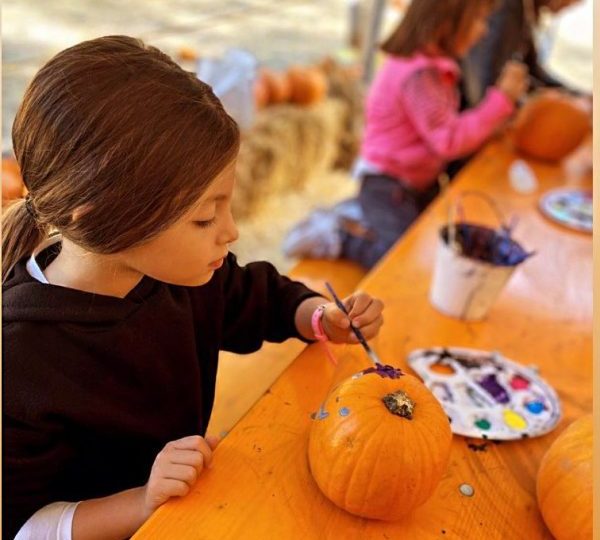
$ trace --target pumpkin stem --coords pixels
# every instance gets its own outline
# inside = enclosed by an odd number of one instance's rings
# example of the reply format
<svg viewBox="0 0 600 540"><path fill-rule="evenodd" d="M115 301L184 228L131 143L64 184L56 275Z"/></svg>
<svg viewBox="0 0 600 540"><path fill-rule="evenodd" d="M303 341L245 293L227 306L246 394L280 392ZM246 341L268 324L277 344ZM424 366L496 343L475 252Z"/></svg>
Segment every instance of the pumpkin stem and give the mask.
<svg viewBox="0 0 600 540"><path fill-rule="evenodd" d="M409 396L403 390L398 390L398 391L388 394L381 399L391 413L408 419L412 419L415 404Z"/></svg>

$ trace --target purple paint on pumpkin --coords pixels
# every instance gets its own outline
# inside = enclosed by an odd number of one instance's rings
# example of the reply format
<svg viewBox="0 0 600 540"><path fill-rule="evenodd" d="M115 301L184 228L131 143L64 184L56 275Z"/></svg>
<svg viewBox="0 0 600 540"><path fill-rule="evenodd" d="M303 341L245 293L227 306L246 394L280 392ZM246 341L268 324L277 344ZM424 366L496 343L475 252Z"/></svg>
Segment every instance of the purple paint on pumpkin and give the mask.
<svg viewBox="0 0 600 540"><path fill-rule="evenodd" d="M516 375L511 379L510 383L511 387L516 390L523 390L528 388L530 384L529 380L520 375Z"/></svg>
<svg viewBox="0 0 600 540"><path fill-rule="evenodd" d="M495 374L489 374L477 383L488 392L498 403L502 403L504 404L509 403L510 399L509 395L504 387L501 386L497 380Z"/></svg>
<svg viewBox="0 0 600 540"><path fill-rule="evenodd" d="M389 377L387 378L395 379L399 378L405 374L399 369L389 365L378 365L375 367L371 367L367 369L362 371L362 374L375 373L384 378Z"/></svg>

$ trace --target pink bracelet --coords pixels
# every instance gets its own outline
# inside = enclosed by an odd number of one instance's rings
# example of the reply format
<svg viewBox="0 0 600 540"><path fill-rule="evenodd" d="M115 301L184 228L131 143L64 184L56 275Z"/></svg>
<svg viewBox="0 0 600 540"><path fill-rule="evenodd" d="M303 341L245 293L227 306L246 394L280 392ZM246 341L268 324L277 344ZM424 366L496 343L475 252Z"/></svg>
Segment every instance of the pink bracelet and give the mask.
<svg viewBox="0 0 600 540"><path fill-rule="evenodd" d="M316 339L323 344L327 355L329 359L333 365L337 365L337 360L333 354L327 343L329 340L329 338L325 332L322 324L322 320L324 313L325 307L324 303L315 309L311 318L311 323L312 329Z"/></svg>

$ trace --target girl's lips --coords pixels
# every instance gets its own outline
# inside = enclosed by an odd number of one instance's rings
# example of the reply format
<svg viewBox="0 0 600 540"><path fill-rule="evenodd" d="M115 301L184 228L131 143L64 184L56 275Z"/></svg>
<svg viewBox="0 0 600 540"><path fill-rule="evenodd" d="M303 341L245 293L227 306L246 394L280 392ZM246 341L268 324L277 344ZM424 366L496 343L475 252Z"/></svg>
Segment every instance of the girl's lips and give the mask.
<svg viewBox="0 0 600 540"><path fill-rule="evenodd" d="M221 267L223 265L224 259L225 258L222 258L209 264L209 267L213 269L217 269Z"/></svg>

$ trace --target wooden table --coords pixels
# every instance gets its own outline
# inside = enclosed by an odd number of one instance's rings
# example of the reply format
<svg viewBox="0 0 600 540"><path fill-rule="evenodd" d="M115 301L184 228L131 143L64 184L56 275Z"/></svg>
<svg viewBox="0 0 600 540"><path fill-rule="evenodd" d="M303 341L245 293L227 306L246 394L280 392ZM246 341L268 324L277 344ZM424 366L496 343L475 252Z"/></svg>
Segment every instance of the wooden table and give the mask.
<svg viewBox="0 0 600 540"><path fill-rule="evenodd" d="M335 369L327 360L320 346L308 346L215 450L214 469L204 472L189 496L163 505L133 538L137 539L336 539L427 539L431 538L521 540L552 538L543 523L535 499L535 479L540 459L552 441L569 422L592 409L592 237L567 230L548 222L535 208L540 192L565 183L559 167L533 164L540 181L540 190L534 195L521 195L510 189L506 169L515 156L506 140L488 145L452 185L451 193L473 188L491 193L506 213L520 216L515 238L538 253L518 269L484 323L466 323L438 314L427 299L434 258L437 230L446 213L445 201L438 200L362 283L360 288L384 300L386 324L372 344L384 361L406 368L405 355L417 347L457 345L498 351L521 363L539 365L541 375L557 389L565 414L556 430L543 437L499 444L488 443L484 452L470 450L467 439L455 435L448 471L431 498L405 521L390 523L359 519L335 507L321 494L308 471L306 449L310 418L336 380L369 365L366 355L358 347L342 346L335 348L341 363ZM491 221L491 213L478 203L467 209L471 219ZM457 487L466 481L475 489L473 497L462 496Z"/></svg>

